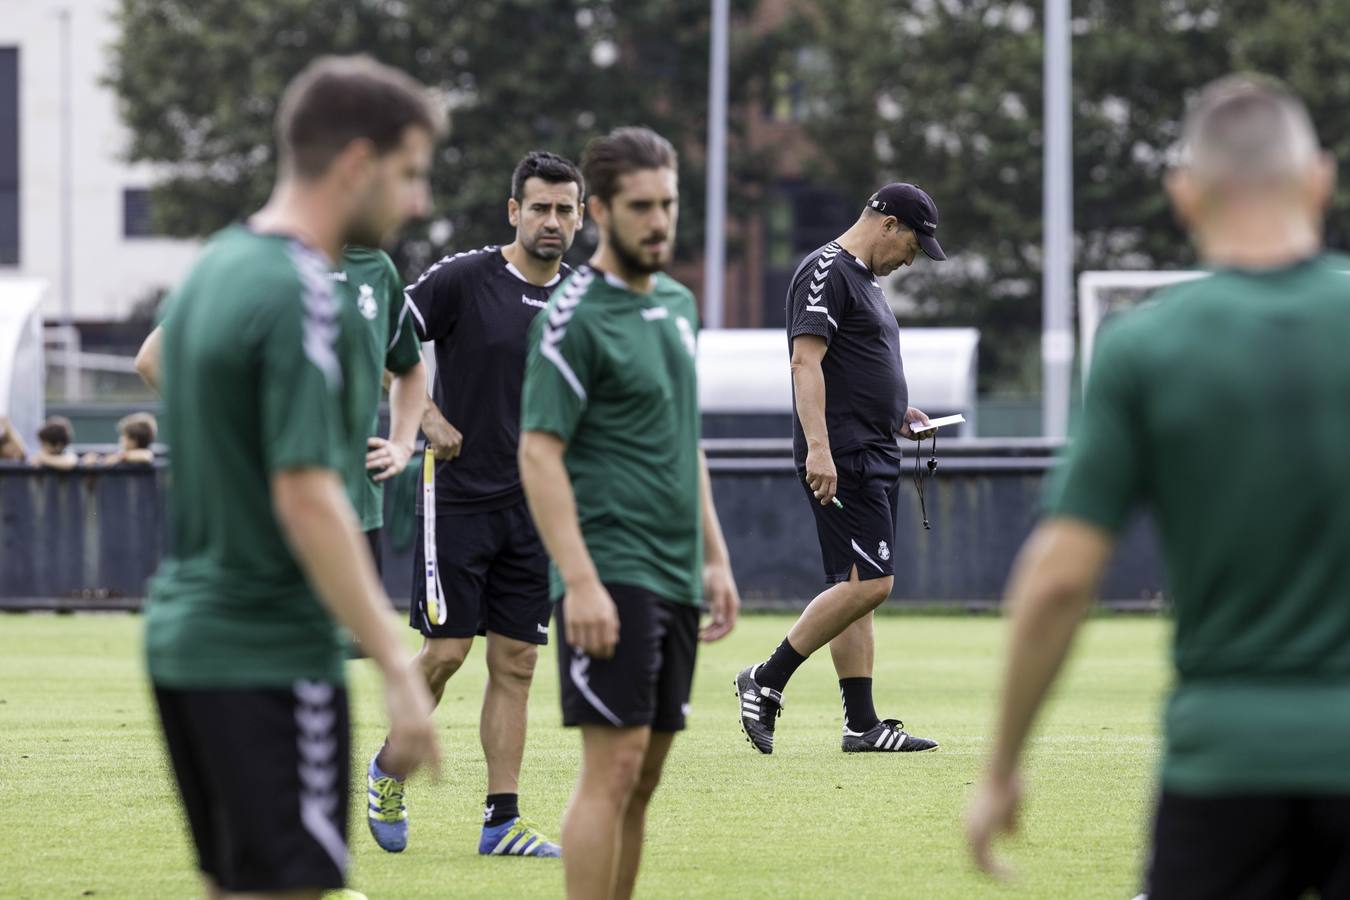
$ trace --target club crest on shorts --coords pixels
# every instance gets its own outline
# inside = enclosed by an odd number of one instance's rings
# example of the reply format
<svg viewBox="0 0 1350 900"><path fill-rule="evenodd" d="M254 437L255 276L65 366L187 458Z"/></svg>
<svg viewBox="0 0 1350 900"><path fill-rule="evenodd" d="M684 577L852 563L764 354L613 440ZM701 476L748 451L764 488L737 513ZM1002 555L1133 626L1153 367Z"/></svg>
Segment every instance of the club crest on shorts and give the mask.
<svg viewBox="0 0 1350 900"><path fill-rule="evenodd" d="M878 555L880 559L884 561L889 560L891 554L886 541L880 541L878 548Z"/></svg>

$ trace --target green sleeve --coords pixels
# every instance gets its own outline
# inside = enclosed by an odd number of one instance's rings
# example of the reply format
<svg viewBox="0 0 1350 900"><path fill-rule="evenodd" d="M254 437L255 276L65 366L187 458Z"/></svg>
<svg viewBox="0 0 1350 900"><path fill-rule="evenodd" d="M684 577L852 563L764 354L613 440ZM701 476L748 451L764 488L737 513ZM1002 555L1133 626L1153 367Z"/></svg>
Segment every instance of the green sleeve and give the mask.
<svg viewBox="0 0 1350 900"><path fill-rule="evenodd" d="M416 366L421 360L421 344L417 337L409 309L409 302L404 294L402 280L391 259L382 252L385 274L384 284L389 318L387 332L389 337L384 365L386 369L397 374L403 374Z"/></svg>
<svg viewBox="0 0 1350 900"><path fill-rule="evenodd" d="M1141 498L1145 461L1142 426L1140 384L1138 376L1139 358L1122 323L1102 329L1092 363L1084 405L1068 449L1048 479L1042 505L1046 515L1081 519L1113 533L1120 533Z"/></svg>
<svg viewBox="0 0 1350 900"><path fill-rule="evenodd" d="M309 296L288 298L262 339L259 393L261 399L263 451L268 472L307 467L344 469L344 448L340 394L342 373L336 348L339 331L337 300L332 291L309 290Z"/></svg>
<svg viewBox="0 0 1350 900"><path fill-rule="evenodd" d="M567 321L555 302L535 319L530 328L521 407L521 431L549 431L568 443L574 434L586 407L588 393L596 379L599 367L596 343L584 317L572 317Z"/></svg>

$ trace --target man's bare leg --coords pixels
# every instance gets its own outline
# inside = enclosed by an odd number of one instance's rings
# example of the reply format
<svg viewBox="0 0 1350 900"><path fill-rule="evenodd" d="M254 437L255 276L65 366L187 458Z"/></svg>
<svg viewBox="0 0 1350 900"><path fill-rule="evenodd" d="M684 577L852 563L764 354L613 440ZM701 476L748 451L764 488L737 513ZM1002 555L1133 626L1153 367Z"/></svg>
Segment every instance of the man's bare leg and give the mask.
<svg viewBox="0 0 1350 900"><path fill-rule="evenodd" d="M487 637L487 661L488 675L480 721L480 738L487 766L489 794L517 794L527 729L527 713L529 692L538 656L538 646L490 632Z"/></svg>
<svg viewBox="0 0 1350 900"><path fill-rule="evenodd" d="M414 658L412 664L424 678L431 692L434 704L438 705L442 698L447 682L465 661L473 642L473 637L465 638L426 638L422 647ZM387 766L384 747L376 757L376 765L386 774L402 780L407 775L403 772L391 771Z"/></svg>
<svg viewBox="0 0 1350 900"><path fill-rule="evenodd" d="M633 894L639 870L644 837L646 812L661 777L664 764L675 736L675 732L652 732L638 781L630 798L623 822L620 855L613 900L628 900Z"/></svg>
<svg viewBox="0 0 1350 900"><path fill-rule="evenodd" d="M581 727L583 747L582 766L563 820L562 835L566 891L569 900L607 900L614 896L620 851L621 838L626 811L641 774L651 733L648 727L614 727L585 725Z"/></svg>

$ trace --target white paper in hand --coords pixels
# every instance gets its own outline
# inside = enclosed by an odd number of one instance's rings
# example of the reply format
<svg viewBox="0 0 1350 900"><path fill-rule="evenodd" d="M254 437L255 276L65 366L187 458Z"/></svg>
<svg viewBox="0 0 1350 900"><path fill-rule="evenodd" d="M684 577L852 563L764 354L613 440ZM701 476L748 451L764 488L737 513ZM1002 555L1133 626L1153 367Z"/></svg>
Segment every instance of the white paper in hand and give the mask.
<svg viewBox="0 0 1350 900"><path fill-rule="evenodd" d="M948 416L930 420L928 424L909 423L909 428L912 434L917 434L930 431L943 426L965 423L964 415L959 414Z"/></svg>

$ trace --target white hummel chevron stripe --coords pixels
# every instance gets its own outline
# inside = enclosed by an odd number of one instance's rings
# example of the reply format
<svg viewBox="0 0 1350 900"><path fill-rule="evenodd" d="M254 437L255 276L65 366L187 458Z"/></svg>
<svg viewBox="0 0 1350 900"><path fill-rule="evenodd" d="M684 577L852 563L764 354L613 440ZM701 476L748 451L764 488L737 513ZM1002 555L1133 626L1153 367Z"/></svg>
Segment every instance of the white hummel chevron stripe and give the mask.
<svg viewBox="0 0 1350 900"><path fill-rule="evenodd" d="M855 540L851 539L851 545L853 550L880 572L884 573L884 569L869 556L858 544Z"/></svg>
<svg viewBox="0 0 1350 900"><path fill-rule="evenodd" d="M325 381L331 389L343 384L343 372L337 356L336 345L339 335L339 306L326 260L298 241L292 241L288 248L288 254L302 284L302 348L306 358L323 374Z"/></svg>
<svg viewBox="0 0 1350 900"><path fill-rule="evenodd" d="M292 685L297 702L295 717L298 728L297 743L300 758L298 773L302 786L299 797L300 817L303 827L325 852L340 871L345 871L348 857L346 842L335 821L339 798L337 789L338 767L334 757L337 749L335 695L332 685L321 682L302 680Z"/></svg>
<svg viewBox="0 0 1350 900"><path fill-rule="evenodd" d="M559 349L568 324L583 294L595 277L591 270L583 268L576 272L557 297L548 313L548 324L554 327L546 327L540 342L540 354L554 365L574 392L584 404L587 399L587 391Z"/></svg>
<svg viewBox="0 0 1350 900"><path fill-rule="evenodd" d="M623 727L623 723L596 694L590 685L587 674L591 658L580 651L575 651L575 655L571 663L569 671L571 679L591 706L616 727Z"/></svg>

